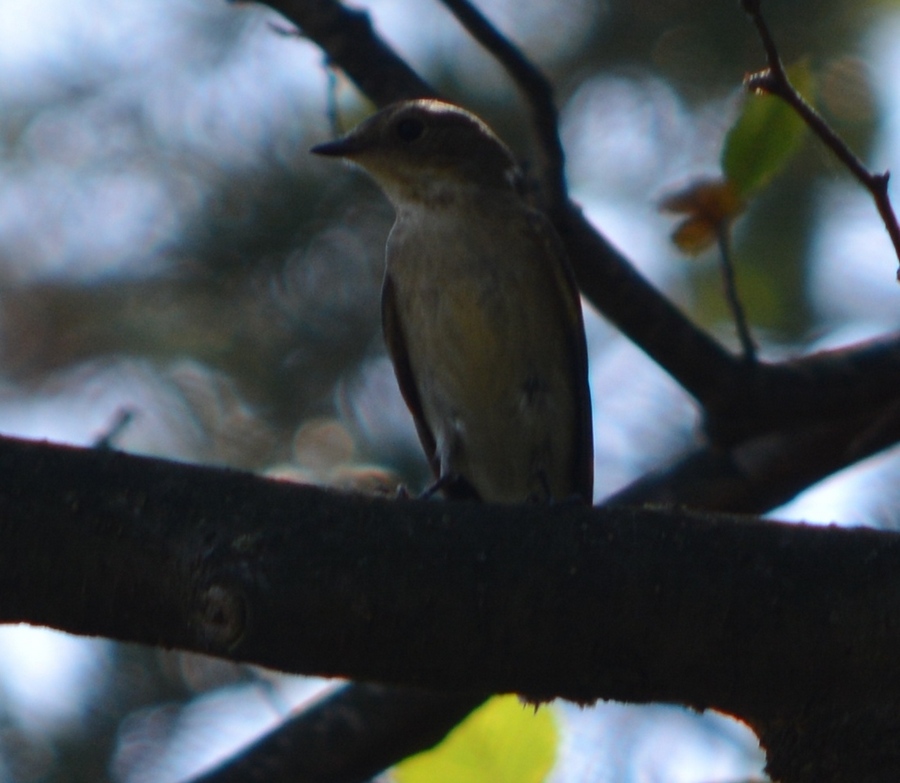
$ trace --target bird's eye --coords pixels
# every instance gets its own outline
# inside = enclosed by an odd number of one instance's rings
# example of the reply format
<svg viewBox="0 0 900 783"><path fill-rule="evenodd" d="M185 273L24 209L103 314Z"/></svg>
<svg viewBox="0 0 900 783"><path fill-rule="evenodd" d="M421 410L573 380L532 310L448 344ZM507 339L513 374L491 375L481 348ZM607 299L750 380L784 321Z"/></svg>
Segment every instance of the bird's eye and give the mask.
<svg viewBox="0 0 900 783"><path fill-rule="evenodd" d="M420 137L424 131L424 124L421 120L414 118L405 118L398 123L396 127L397 136L403 141L408 142L414 141Z"/></svg>

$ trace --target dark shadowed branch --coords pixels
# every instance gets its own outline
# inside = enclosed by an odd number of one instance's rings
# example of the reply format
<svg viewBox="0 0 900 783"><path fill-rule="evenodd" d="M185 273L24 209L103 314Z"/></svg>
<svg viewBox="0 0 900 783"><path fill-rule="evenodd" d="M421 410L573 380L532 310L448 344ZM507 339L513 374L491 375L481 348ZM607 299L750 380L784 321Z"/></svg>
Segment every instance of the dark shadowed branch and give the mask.
<svg viewBox="0 0 900 783"><path fill-rule="evenodd" d="M295 24L305 36L314 41L328 58L328 62L342 69L367 97L380 107L397 100L424 97L436 97L436 92L374 32L368 13L351 9L334 0L281 0L269 5ZM372 67L372 63L379 63L377 68Z"/></svg>
<svg viewBox="0 0 900 783"><path fill-rule="evenodd" d="M0 573L7 588L0 600L0 621L42 624L76 633L203 652L282 670L465 692L523 692L539 698L658 700L714 705L739 714L757 714L754 700L776 697L747 694L751 707L727 694L734 684L648 677L654 666L691 668L688 658L677 664L680 645L717 630L669 626L640 656L643 678L618 657L622 646L640 649L650 616L673 613L700 572L712 592L697 591L699 607L725 600L713 589L723 568L735 579L740 560L773 557L773 549L794 541L801 551L809 540L822 558L829 531L635 508L591 509L574 504L505 506L458 502L389 501L265 479L246 473L193 466L111 452L0 439L0 467L6 483L0 494L5 539L0 550ZM731 640L709 638L700 645L711 658L732 659ZM895 539L859 533L868 545ZM836 564L827 566L835 589L841 584ZM855 538L834 532L845 552ZM664 571L669 588L656 595ZM756 580L752 568L742 579Z"/></svg>
<svg viewBox="0 0 900 783"><path fill-rule="evenodd" d="M463 713L487 692L519 692L541 699L559 696L585 703L602 697L634 702L662 701L722 710L747 720L767 743L770 765L811 764L820 779L847 780L848 749L833 745L834 755L797 757L796 741L832 732L852 715L872 721L875 737L898 728L897 711L880 709L900 699L894 660L900 626L886 620L900 610L900 535L865 529L846 530L773 523L746 518L631 508L607 509L378 500L267 480L250 475L124 455L1 439L3 544L0 548L0 621L39 623L71 632L205 652L301 673L349 677L456 693L437 699ZM895 744L868 750L872 766L882 763ZM431 697L413 694L423 713ZM860 736L848 731L844 744L859 744Z"/></svg>
<svg viewBox="0 0 900 783"><path fill-rule="evenodd" d="M561 205L567 201L568 195L565 173L565 157L559 135L557 107L555 103L552 85L540 69L526 57L520 49L503 36L469 0L442 0L443 4L448 8L471 36L501 64L528 101L531 112L531 122L536 138L536 152L543 199L550 205Z"/></svg>
<svg viewBox="0 0 900 783"><path fill-rule="evenodd" d="M192 783L305 783L345 783L368 780L400 759L405 758L437 743L481 701L481 697L365 683L342 686L322 700L295 716L224 764L194 779Z"/></svg>

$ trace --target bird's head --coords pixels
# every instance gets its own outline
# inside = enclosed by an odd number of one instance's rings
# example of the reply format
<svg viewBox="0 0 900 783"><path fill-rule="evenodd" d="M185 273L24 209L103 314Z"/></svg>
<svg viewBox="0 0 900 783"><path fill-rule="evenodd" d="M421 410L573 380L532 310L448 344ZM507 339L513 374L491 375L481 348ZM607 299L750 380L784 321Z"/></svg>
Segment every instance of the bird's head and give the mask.
<svg viewBox="0 0 900 783"><path fill-rule="evenodd" d="M475 115L457 106L436 100L420 99L392 104L366 120L341 139L314 147L312 153L347 159L361 166L372 175L392 201L399 203L436 197L458 188L510 188L515 180L517 168L514 156L502 141Z"/></svg>

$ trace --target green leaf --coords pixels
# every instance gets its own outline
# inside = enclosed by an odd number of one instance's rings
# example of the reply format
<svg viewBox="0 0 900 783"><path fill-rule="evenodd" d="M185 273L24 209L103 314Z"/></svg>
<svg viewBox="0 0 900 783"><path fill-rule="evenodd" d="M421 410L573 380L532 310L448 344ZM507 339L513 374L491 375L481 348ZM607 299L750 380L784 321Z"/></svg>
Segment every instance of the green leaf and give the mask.
<svg viewBox="0 0 900 783"><path fill-rule="evenodd" d="M782 169L799 147L806 129L805 124L789 105L781 99L767 94L752 94L747 96L742 112L726 136L721 162L724 174L735 186L740 196L746 197L753 191L761 189ZM788 76L795 89L807 100L811 99L814 81L808 62L804 60L787 69Z"/></svg>
<svg viewBox="0 0 900 783"><path fill-rule="evenodd" d="M393 778L400 783L541 783L547 776L554 762L558 740L558 731L552 711L546 706L536 710L533 706L525 705L515 696L494 697L473 713L450 733L444 741L435 748L407 759L393 769Z"/></svg>

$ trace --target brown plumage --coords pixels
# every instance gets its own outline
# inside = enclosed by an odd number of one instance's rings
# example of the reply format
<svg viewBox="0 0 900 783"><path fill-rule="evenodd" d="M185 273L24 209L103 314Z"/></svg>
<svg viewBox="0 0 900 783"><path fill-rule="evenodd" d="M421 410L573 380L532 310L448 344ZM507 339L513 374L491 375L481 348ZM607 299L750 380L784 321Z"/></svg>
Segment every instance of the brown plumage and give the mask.
<svg viewBox="0 0 900 783"><path fill-rule="evenodd" d="M517 189L518 174L513 155L482 121L465 110L438 101L422 100L395 104L374 115L341 140L316 147L313 152L347 158L367 169L393 203L397 214L387 245L382 311L385 338L403 396L413 416L422 445L446 495L500 502L516 502L551 497L559 500L577 495L589 503L592 496L592 430L585 341L579 298L562 244L549 221L525 202Z"/></svg>

